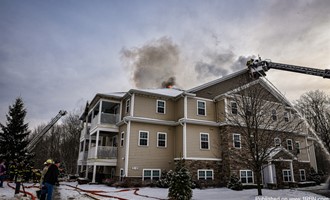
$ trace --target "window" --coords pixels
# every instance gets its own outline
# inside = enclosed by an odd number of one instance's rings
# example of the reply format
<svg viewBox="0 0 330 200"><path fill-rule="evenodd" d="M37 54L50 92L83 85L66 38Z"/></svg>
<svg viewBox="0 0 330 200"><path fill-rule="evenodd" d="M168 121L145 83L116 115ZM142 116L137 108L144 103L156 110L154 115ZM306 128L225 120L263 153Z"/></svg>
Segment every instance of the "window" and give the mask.
<svg viewBox="0 0 330 200"><path fill-rule="evenodd" d="M292 181L291 172L291 171L287 169L283 169L285 170L282 170L283 176L283 182L291 182Z"/></svg>
<svg viewBox="0 0 330 200"><path fill-rule="evenodd" d="M245 105L245 115L247 116L251 116L252 114L252 112L251 105Z"/></svg>
<svg viewBox="0 0 330 200"><path fill-rule="evenodd" d="M284 113L284 120L285 122L289 122L289 112L287 109Z"/></svg>
<svg viewBox="0 0 330 200"><path fill-rule="evenodd" d="M126 113L129 113L130 111L130 99L127 99L126 102Z"/></svg>
<svg viewBox="0 0 330 200"><path fill-rule="evenodd" d="M140 131L139 134L139 146L148 146L148 136L149 132L145 131Z"/></svg>
<svg viewBox="0 0 330 200"><path fill-rule="evenodd" d="M209 149L209 134L207 133L200 133L200 148L203 149Z"/></svg>
<svg viewBox="0 0 330 200"><path fill-rule="evenodd" d="M305 169L299 169L300 179L300 181L306 181L306 176Z"/></svg>
<svg viewBox="0 0 330 200"><path fill-rule="evenodd" d="M158 113L165 114L166 102L162 100L157 100L157 106L156 110L157 108L156 112Z"/></svg>
<svg viewBox="0 0 330 200"><path fill-rule="evenodd" d="M277 120L277 117L276 110L272 110L272 116L271 114L273 121L275 121Z"/></svg>
<svg viewBox="0 0 330 200"><path fill-rule="evenodd" d="M295 144L296 153L299 154L300 152L300 142L298 141L296 141Z"/></svg>
<svg viewBox="0 0 330 200"><path fill-rule="evenodd" d="M281 139L280 138L276 138L274 139L275 147L277 147L281 146Z"/></svg>
<svg viewBox="0 0 330 200"><path fill-rule="evenodd" d="M80 142L80 151L81 153L84 149L83 150L84 145L84 141Z"/></svg>
<svg viewBox="0 0 330 200"><path fill-rule="evenodd" d="M160 169L143 169L143 180L158 180L160 179L161 171Z"/></svg>
<svg viewBox="0 0 330 200"><path fill-rule="evenodd" d="M213 180L213 170L205 169L199 169L198 172L198 180Z"/></svg>
<svg viewBox="0 0 330 200"><path fill-rule="evenodd" d="M253 172L250 170L240 170L240 177L241 183L246 184L255 182L253 180Z"/></svg>
<svg viewBox="0 0 330 200"><path fill-rule="evenodd" d="M199 115L204 115L205 117L206 113L206 102L204 101L197 101L198 116Z"/></svg>
<svg viewBox="0 0 330 200"><path fill-rule="evenodd" d="M167 147L167 137L166 133L162 133L160 132L158 133L157 134L157 147Z"/></svg>
<svg viewBox="0 0 330 200"><path fill-rule="evenodd" d="M231 102L231 113L235 115L238 113L237 104L236 102Z"/></svg>
<svg viewBox="0 0 330 200"><path fill-rule="evenodd" d="M239 134L233 134L233 146L236 148L241 148L241 135Z"/></svg>
<svg viewBox="0 0 330 200"><path fill-rule="evenodd" d="M287 140L287 149L291 151L293 150L293 144L291 139L287 139L286 142Z"/></svg>
<svg viewBox="0 0 330 200"><path fill-rule="evenodd" d="M124 144L124 132L122 132L121 135L120 146L123 146Z"/></svg>

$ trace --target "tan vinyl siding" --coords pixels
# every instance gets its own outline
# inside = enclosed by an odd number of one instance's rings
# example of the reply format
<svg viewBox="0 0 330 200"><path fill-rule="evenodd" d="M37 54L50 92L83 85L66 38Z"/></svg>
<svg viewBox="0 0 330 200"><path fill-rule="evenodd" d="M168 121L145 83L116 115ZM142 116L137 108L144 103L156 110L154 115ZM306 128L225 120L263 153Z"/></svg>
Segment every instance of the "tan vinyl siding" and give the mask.
<svg viewBox="0 0 330 200"><path fill-rule="evenodd" d="M215 121L216 117L216 113L215 104L213 101L203 99L193 98L188 98L187 108L188 112L188 118L193 119L203 120L210 121ZM204 101L206 106L206 115L198 115L197 108L197 102L200 101Z"/></svg>
<svg viewBox="0 0 330 200"><path fill-rule="evenodd" d="M175 118L175 108L175 104L173 100L159 98L136 94L135 96L134 109L134 116L137 117L151 118L153 119L168 120L173 121ZM165 114L157 113L156 110L156 106L157 100L162 100L166 102L165 109Z"/></svg>
<svg viewBox="0 0 330 200"><path fill-rule="evenodd" d="M187 124L187 157L204 158L219 158L219 148L220 140L219 129L216 127L203 126ZM209 137L209 150L201 149L200 148L200 133L208 133Z"/></svg>
<svg viewBox="0 0 330 200"><path fill-rule="evenodd" d="M175 156L173 157L178 158L179 158L183 156L183 126L180 125L176 127L175 128L176 133L175 131L174 141L175 147L174 146Z"/></svg>
<svg viewBox="0 0 330 200"><path fill-rule="evenodd" d="M130 144L130 148L129 152L130 154L128 171L129 169L129 176L142 176L142 170L147 168L150 169L171 169L173 162L174 150L173 152L174 146L173 142L174 140L174 127L157 125L153 125L133 122L131 125ZM138 146L139 134L141 130L149 132L148 136L149 144L148 146ZM157 132L162 132L166 133L167 137L167 147L157 147Z"/></svg>
<svg viewBox="0 0 330 200"><path fill-rule="evenodd" d="M225 120L225 112L226 108L225 101L224 99L221 100L216 103L217 108L216 113L217 111L217 121L220 122L226 121Z"/></svg>
<svg viewBox="0 0 330 200"><path fill-rule="evenodd" d="M118 149L117 156L117 160L116 175L119 176L120 170L120 168L124 168L125 162L126 161L122 158L125 158L126 144L127 125L125 124L120 127L119 126L118 140L117 138L118 143L117 148ZM124 146L121 147L120 144L120 140L121 134L123 131L125 135Z"/></svg>
<svg viewBox="0 0 330 200"><path fill-rule="evenodd" d="M184 98L181 98L175 102L175 120L178 120L184 117Z"/></svg>

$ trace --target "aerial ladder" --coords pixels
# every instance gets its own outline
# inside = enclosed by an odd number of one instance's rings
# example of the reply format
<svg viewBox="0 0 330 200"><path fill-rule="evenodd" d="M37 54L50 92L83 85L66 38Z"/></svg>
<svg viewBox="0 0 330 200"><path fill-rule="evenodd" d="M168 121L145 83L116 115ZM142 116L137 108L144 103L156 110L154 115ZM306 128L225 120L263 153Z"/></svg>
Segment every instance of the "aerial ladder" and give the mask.
<svg viewBox="0 0 330 200"><path fill-rule="evenodd" d="M310 75L319 76L330 79L330 69L320 69L294 65L278 63L272 62L268 60L262 60L261 60L260 56L259 59L252 59L247 62L247 66L250 72L253 77L258 78L261 76L265 76L267 71L270 69L275 69L293 72L305 74Z"/></svg>
<svg viewBox="0 0 330 200"><path fill-rule="evenodd" d="M41 139L49 130L50 128L54 126L59 119L67 113L65 110L60 110L58 114L43 128L41 132L37 133L31 140L27 146L27 151L31 153L37 144Z"/></svg>
<svg viewBox="0 0 330 200"><path fill-rule="evenodd" d="M253 78L257 78L261 77L266 76L266 72L270 69L275 69L305 74L309 75L320 76L324 78L330 79L330 69L320 69L294 65L271 62L270 60L263 60L262 61L260 57L257 59L251 59L247 61L246 66L248 67L250 74ZM307 125L316 139L320 145L321 149L328 155L328 159L330 162L330 154L328 150L325 147L322 141L318 136L312 127L308 124ZM302 118L304 116L302 115L298 112L299 113ZM307 121L306 118L305 121Z"/></svg>

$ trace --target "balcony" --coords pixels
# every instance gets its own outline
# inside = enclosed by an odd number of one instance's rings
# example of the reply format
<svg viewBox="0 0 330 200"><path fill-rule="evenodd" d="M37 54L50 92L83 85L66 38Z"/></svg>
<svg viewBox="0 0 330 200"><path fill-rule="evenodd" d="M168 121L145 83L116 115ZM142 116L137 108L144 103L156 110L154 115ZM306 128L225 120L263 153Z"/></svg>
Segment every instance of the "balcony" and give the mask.
<svg viewBox="0 0 330 200"><path fill-rule="evenodd" d="M86 161L88 156L88 152L86 151L84 152L79 152L78 160L81 161Z"/></svg>
<svg viewBox="0 0 330 200"><path fill-rule="evenodd" d="M96 151L96 147L91 147L91 148L88 153L88 159L117 159L117 147L109 146L98 146L97 151L97 155L95 156Z"/></svg>

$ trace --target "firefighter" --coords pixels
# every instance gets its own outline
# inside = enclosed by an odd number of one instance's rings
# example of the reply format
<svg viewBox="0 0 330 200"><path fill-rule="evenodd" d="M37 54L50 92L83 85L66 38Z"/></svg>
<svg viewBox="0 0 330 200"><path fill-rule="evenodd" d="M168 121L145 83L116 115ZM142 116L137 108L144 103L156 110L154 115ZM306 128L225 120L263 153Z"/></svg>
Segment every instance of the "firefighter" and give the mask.
<svg viewBox="0 0 330 200"><path fill-rule="evenodd" d="M24 174L24 162L17 162L17 164L14 172L15 172L14 180L16 184L15 192L15 196L17 194L19 194L21 184L23 180Z"/></svg>

